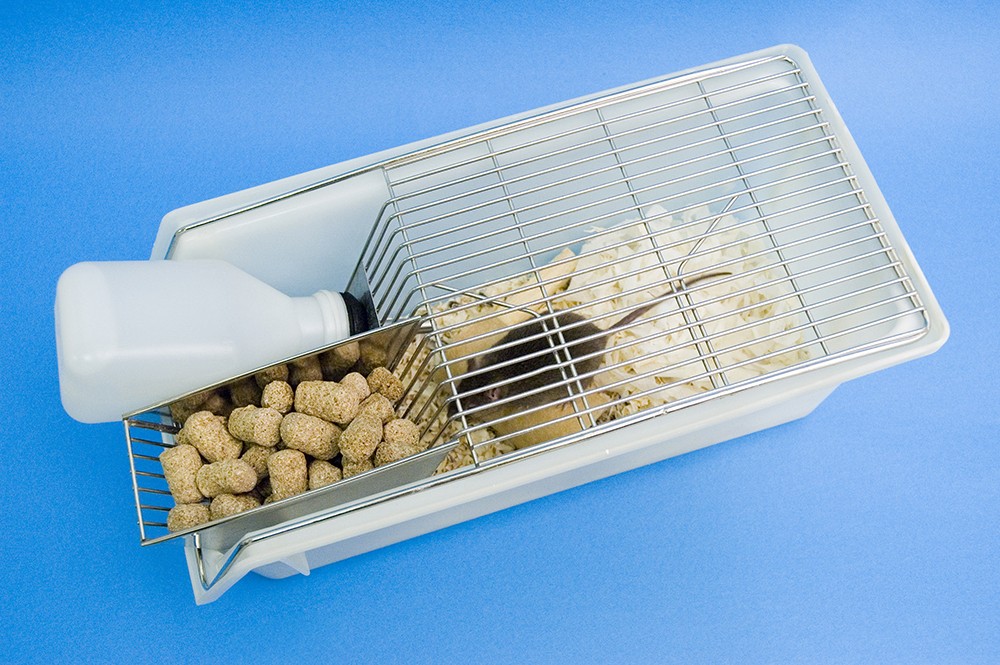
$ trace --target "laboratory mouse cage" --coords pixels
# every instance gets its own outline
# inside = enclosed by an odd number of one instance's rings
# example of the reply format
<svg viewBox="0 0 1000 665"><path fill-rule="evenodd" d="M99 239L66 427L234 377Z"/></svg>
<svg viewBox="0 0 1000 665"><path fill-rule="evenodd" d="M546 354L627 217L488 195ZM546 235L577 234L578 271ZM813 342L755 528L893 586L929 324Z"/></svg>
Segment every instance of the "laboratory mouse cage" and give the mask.
<svg viewBox="0 0 1000 665"><path fill-rule="evenodd" d="M405 389L392 406L417 426L420 443L405 457L362 470L343 480L199 525L168 532L165 518L172 503L159 458L180 429L178 406L193 399L178 395L124 418L142 542L149 544L182 537L196 602L211 602L249 571L279 579L554 492L804 416L845 380L933 352L947 339L948 325L857 148L803 50L781 46L538 110L179 209L163 218L152 259L218 258L230 262L292 296L347 285L379 326L370 332L263 368L238 368L239 376L191 392L230 398L262 370L319 365L326 381L382 365L393 371ZM325 359L348 356L355 365L333 367Z"/></svg>

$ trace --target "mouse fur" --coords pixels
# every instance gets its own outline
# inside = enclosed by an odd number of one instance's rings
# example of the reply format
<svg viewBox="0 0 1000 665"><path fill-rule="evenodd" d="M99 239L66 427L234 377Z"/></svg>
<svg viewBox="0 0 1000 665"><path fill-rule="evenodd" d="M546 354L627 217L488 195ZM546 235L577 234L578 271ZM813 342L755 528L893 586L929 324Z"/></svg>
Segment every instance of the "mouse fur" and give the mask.
<svg viewBox="0 0 1000 665"><path fill-rule="evenodd" d="M470 359L464 377L457 385L464 411L471 411L517 395L521 397L491 409L485 409L469 416L484 421L483 412L490 418L497 418L496 408L508 413L552 403L571 397L569 385L556 385L574 377L566 360L569 353L576 376L584 376L581 382L585 390L593 380L592 374L604 360L604 352L611 333L630 324L665 299L657 298L650 302L635 308L607 329L602 329L573 312L558 311L545 324L539 319L532 319L513 329L484 353ZM710 273L691 280L687 287L710 278L724 276L731 273ZM665 296L676 295L679 291L672 289ZM452 402L450 410L454 416L456 403ZM565 364L565 371L559 368Z"/></svg>

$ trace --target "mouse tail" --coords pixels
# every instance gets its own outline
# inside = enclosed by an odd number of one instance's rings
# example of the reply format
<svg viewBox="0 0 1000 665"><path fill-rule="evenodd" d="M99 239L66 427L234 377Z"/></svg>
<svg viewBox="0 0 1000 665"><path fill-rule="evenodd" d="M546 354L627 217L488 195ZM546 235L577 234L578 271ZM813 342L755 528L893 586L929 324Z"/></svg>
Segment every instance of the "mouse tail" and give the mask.
<svg viewBox="0 0 1000 665"><path fill-rule="evenodd" d="M693 286L705 280L725 276L729 276L733 273L727 272L716 272L697 276L686 284L685 288L680 291L671 287L667 292L648 303L640 306L627 314L621 319L606 330L613 331L628 326L653 308Z"/></svg>

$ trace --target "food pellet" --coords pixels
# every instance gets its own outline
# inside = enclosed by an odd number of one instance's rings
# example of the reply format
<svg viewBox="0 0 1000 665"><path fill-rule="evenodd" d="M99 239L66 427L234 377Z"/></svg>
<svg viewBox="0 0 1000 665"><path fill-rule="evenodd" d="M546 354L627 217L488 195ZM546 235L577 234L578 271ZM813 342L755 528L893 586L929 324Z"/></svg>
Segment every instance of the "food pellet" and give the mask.
<svg viewBox="0 0 1000 665"><path fill-rule="evenodd" d="M269 475L272 492L270 499L278 500L299 494L306 491L308 486L306 457L302 452L291 449L286 449L275 453L268 458L268 465Z"/></svg>
<svg viewBox="0 0 1000 665"><path fill-rule="evenodd" d="M373 393L368 397L362 401L359 407L359 413L368 412L380 418L384 425L395 417L395 413L391 402L383 395L379 393Z"/></svg>
<svg viewBox="0 0 1000 665"><path fill-rule="evenodd" d="M404 389L400 379L384 367L375 367L369 375L367 379L371 392L376 392L382 394L394 403L402 397Z"/></svg>
<svg viewBox="0 0 1000 665"><path fill-rule="evenodd" d="M283 380L276 380L267 384L263 389L260 403L261 407L267 407L272 408L283 414L287 414L292 408L294 401L294 392L290 384Z"/></svg>
<svg viewBox="0 0 1000 665"><path fill-rule="evenodd" d="M370 396L371 391L367 381L364 376L357 372L351 372L339 380L340 385L348 387L356 392L360 400L363 400Z"/></svg>
<svg viewBox="0 0 1000 665"><path fill-rule="evenodd" d="M200 406L200 404L193 410L186 408L175 403L171 403L168 407L172 418L177 423L184 423L188 417L194 413Z"/></svg>
<svg viewBox="0 0 1000 665"><path fill-rule="evenodd" d="M331 422L343 425L348 424L357 414L360 400L355 392L335 382L321 381L306 381L298 385L295 391L294 407L297 412L315 416Z"/></svg>
<svg viewBox="0 0 1000 665"><path fill-rule="evenodd" d="M344 430L339 441L341 453L344 459L353 462L360 462L369 458L376 449L382 438L383 428L381 419L369 413L359 414Z"/></svg>
<svg viewBox="0 0 1000 665"><path fill-rule="evenodd" d="M188 395L177 400L174 404L181 407L188 408L195 408L195 409L206 401L206 399L214 392L210 389L207 389Z"/></svg>
<svg viewBox="0 0 1000 665"><path fill-rule="evenodd" d="M172 530L184 529L319 488L423 451L417 427L409 420L396 418L393 404L403 397L404 387L399 378L384 366L387 349L364 341L341 345L322 354L274 366L231 384L226 390L200 392L170 406L173 413L194 409L175 438L177 445L160 455L164 473L177 505L167 518ZM201 503L205 497L212 499L211 506Z"/></svg>
<svg viewBox="0 0 1000 665"><path fill-rule="evenodd" d="M287 366L283 364L279 364L262 370L254 375L255 381L259 387L263 389L270 383L276 381L282 381L287 382L289 375L289 370Z"/></svg>
<svg viewBox="0 0 1000 665"><path fill-rule="evenodd" d="M359 359L357 365L357 370L366 376L377 367L385 366L388 361L387 350L384 346L375 343L369 339L359 342Z"/></svg>
<svg viewBox="0 0 1000 665"><path fill-rule="evenodd" d="M234 459L239 457L243 449L243 443L230 434L225 424L226 419L221 416L217 416L208 411L200 411L191 415L184 423L184 427L178 435L181 441L194 445L205 459L209 462L218 462L225 459Z"/></svg>
<svg viewBox="0 0 1000 665"><path fill-rule="evenodd" d="M240 458L251 466L257 474L258 482L264 479L268 475L267 462L268 457L276 451L276 447L268 447L252 444L250 444Z"/></svg>
<svg viewBox="0 0 1000 665"><path fill-rule="evenodd" d="M378 446L374 455L374 466L378 467L393 462L400 460L420 452L420 449L416 446L398 442L383 441Z"/></svg>
<svg viewBox="0 0 1000 665"><path fill-rule="evenodd" d="M383 437L386 442L397 444L405 445L416 448L421 448L419 428L409 419L399 418L391 421L385 425L384 430Z"/></svg>
<svg viewBox="0 0 1000 665"><path fill-rule="evenodd" d="M280 412L272 408L259 408L251 405L234 409L228 420L228 428L230 433L240 440L262 446L275 446L280 439L279 430L283 417Z"/></svg>
<svg viewBox="0 0 1000 665"><path fill-rule="evenodd" d="M371 459L367 458L366 459L356 462L345 459L343 462L343 469L342 471L344 479L351 477L370 470L375 469Z"/></svg>
<svg viewBox="0 0 1000 665"><path fill-rule="evenodd" d="M212 499L210 506L210 516L212 520L220 519L226 517L258 507L261 503L259 499L251 494L227 494L221 494Z"/></svg>
<svg viewBox="0 0 1000 665"><path fill-rule="evenodd" d="M342 472L340 468L324 460L313 460L308 467L308 488L311 490L329 485L342 479Z"/></svg>
<svg viewBox="0 0 1000 665"><path fill-rule="evenodd" d="M202 466L197 473L196 480L199 491L207 497L211 498L224 493L236 494L248 492L254 488L258 482L255 470L246 462L240 459L228 459Z"/></svg>
<svg viewBox="0 0 1000 665"><path fill-rule="evenodd" d="M298 450L320 460L329 460L338 454L339 450L338 440L341 434L340 428L333 424L315 416L294 412L285 416L280 425L280 435L287 448Z"/></svg>
<svg viewBox="0 0 1000 665"><path fill-rule="evenodd" d="M324 379L320 360L315 356L298 359L289 363L289 376L288 381L293 387L305 381L320 381Z"/></svg>
<svg viewBox="0 0 1000 665"><path fill-rule="evenodd" d="M259 404L261 393L261 389L253 377L248 377L237 381L230 385L230 396L235 406L240 407Z"/></svg>
<svg viewBox="0 0 1000 665"><path fill-rule="evenodd" d="M201 409L209 411L216 415L228 417L235 407L231 401L224 395L219 392L213 392L202 405Z"/></svg>
<svg viewBox="0 0 1000 665"><path fill-rule="evenodd" d="M195 503L201 501L204 497L198 489L196 482L196 474L203 464L201 456L194 446L187 444L179 444L165 450L160 454L159 458L167 484L176 503L180 504L189 503Z"/></svg>
<svg viewBox="0 0 1000 665"><path fill-rule="evenodd" d="M174 420L179 423L184 423L190 415L202 409L201 406L209 396L211 391L206 390L189 395L174 402L169 405L169 409Z"/></svg>
<svg viewBox="0 0 1000 665"><path fill-rule="evenodd" d="M337 347L319 355L319 358L324 375L327 380L337 380L350 371L358 360L360 355L358 342L350 342Z"/></svg>
<svg viewBox="0 0 1000 665"><path fill-rule="evenodd" d="M171 509L168 513L167 520L167 527L169 531L179 531L190 528L209 522L211 519L209 506L199 503L190 503L188 504L180 504Z"/></svg>

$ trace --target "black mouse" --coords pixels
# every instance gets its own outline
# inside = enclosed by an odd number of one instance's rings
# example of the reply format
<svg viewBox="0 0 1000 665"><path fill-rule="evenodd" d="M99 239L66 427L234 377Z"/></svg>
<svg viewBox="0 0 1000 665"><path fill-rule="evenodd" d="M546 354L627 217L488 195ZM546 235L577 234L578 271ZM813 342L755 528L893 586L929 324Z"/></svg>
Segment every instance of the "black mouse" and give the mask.
<svg viewBox="0 0 1000 665"><path fill-rule="evenodd" d="M470 359L466 371L457 388L462 407L475 420L483 421L499 416L498 408L508 413L557 402L571 396L570 389L564 382L575 375L567 362L571 357L576 376L582 376L581 383L586 390L593 378L590 374L600 366L611 333L630 324L663 301L662 297L636 308L604 330L575 313L558 311L550 320L532 319L514 328L488 350ZM732 273L710 273L693 278L682 290L708 279L728 275ZM452 401L448 409L453 416L457 413L457 401ZM671 289L664 296L676 295L681 290ZM503 401L492 408L482 408Z"/></svg>

